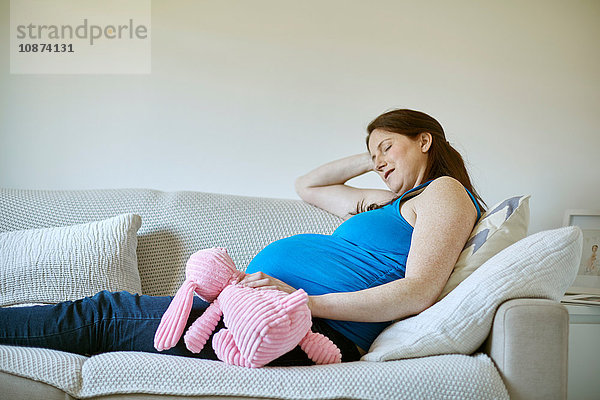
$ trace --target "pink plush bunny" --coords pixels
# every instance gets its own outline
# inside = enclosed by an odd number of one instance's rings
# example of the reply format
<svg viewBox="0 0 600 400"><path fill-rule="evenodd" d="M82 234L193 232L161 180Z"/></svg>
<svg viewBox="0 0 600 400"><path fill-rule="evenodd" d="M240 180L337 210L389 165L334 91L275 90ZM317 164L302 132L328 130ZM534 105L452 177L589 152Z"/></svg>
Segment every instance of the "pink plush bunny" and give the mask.
<svg viewBox="0 0 600 400"><path fill-rule="evenodd" d="M201 351L223 314L225 327L215 334L212 339L213 348L218 358L229 364L254 368L263 366L299 345L316 364L341 363L341 353L335 344L325 336L311 331L311 314L307 305L308 295L301 289L290 294L277 290L259 290L242 286L237 283L237 279L243 277L244 273L237 271L233 262L224 248L218 247L198 251L191 256L186 265L186 279L163 316L155 335L154 347L160 351L174 347L181 337L191 310L194 291L207 302L212 302L202 315L191 325L184 337L187 349L196 353Z"/></svg>

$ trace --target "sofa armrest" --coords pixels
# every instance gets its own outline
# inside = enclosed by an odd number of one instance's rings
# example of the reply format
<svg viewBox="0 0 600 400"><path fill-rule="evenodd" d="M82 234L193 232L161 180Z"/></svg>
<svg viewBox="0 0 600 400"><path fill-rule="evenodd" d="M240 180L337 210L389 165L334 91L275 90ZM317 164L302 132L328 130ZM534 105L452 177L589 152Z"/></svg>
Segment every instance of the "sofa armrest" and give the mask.
<svg viewBox="0 0 600 400"><path fill-rule="evenodd" d="M567 391L568 341L569 317L566 308L556 301L541 299L514 299L505 302L497 309L490 334L483 346L484 351L492 358L504 381L511 399L566 399Z"/></svg>

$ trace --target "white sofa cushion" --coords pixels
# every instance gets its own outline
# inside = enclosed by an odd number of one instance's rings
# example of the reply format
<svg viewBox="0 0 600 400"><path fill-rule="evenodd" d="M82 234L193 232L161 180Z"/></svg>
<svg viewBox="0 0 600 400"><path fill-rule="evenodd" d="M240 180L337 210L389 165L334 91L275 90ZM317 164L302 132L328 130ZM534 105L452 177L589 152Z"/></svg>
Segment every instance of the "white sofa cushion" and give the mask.
<svg viewBox="0 0 600 400"><path fill-rule="evenodd" d="M179 396L219 396L241 398L273 398L318 399L349 398L393 400L423 398L423 393L427 393L427 399L447 399L454 398L479 400L488 399L504 400L509 398L504 384L491 359L485 353L472 356L458 355L446 355L384 363L357 362L304 367L290 367L242 368L215 361L175 356L136 352L111 352L88 357L52 350L0 345L0 371L52 385L77 398L139 393L163 395L168 398Z"/></svg>
<svg viewBox="0 0 600 400"><path fill-rule="evenodd" d="M81 389L81 377L83 365L89 358L85 356L50 349L16 346L4 345L0 345L0 371L51 385L71 395L76 396ZM8 393L4 392L5 387L2 387L2 392L0 392L0 398L20 398L18 394ZM31 396L32 400L37 397Z"/></svg>
<svg viewBox="0 0 600 400"><path fill-rule="evenodd" d="M545 298L559 301L576 277L582 250L582 233L579 227L566 227L558 229L539 232L514 244L495 255L474 272L443 299L419 314L394 323L385 329L376 339L363 359L367 361L383 361L452 353L471 354L481 345L489 333L496 309L504 301L514 298Z"/></svg>
<svg viewBox="0 0 600 400"><path fill-rule="evenodd" d="M509 399L506 390L498 373L489 357L483 353L474 356L450 355L383 363L354 362L315 366L291 367L240 368L215 361L145 353L122 352L101 354L90 358L84 365L82 371L82 390L77 394L82 397L90 397L121 393L138 393L161 394L169 396L219 396L241 398L331 399L346 398L388 400L423 398L425 392L428 399Z"/></svg>
<svg viewBox="0 0 600 400"><path fill-rule="evenodd" d="M141 293L141 284L137 264L137 232L141 225L141 218L134 214L124 214L102 221L62 227L11 231L0 233L0 306L5 306L32 303L56 303L67 300L73 300L93 295L101 290L120 291L124 290L134 293Z"/></svg>
<svg viewBox="0 0 600 400"><path fill-rule="evenodd" d="M529 202L530 195L512 197L496 204L483 214L473 230L464 248L459 257L451 275L442 291L438 301L445 297L449 292L455 288L474 271L494 255L516 242L526 237L528 229L530 213Z"/></svg>

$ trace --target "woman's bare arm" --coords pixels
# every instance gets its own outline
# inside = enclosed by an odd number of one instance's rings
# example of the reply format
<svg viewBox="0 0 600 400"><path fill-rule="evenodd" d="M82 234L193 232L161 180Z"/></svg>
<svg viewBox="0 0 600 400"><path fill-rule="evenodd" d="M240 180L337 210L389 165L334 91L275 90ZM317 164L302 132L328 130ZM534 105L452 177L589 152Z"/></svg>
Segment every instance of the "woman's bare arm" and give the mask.
<svg viewBox="0 0 600 400"><path fill-rule="evenodd" d="M434 180L415 200L415 209L417 216L406 266L405 278L367 289L354 292L334 293L309 297L309 306L314 317L342 320L369 322L379 322L395 320L419 313L433 304L441 292L473 228L477 214L476 208L462 185L453 178L444 177ZM246 286L264 289L279 289L290 293L296 290L285 283L260 272L246 276L242 281Z"/></svg>
<svg viewBox="0 0 600 400"><path fill-rule="evenodd" d="M364 200L367 204L376 203L385 203L396 196L390 190L356 188L345 184L348 180L373 170L373 165L369 153L365 152L330 162L318 167L297 179L295 185L296 191L303 200L342 218L346 219L350 217L350 212L354 212L360 202Z"/></svg>
<svg viewBox="0 0 600 400"><path fill-rule="evenodd" d="M416 198L415 207L417 218L413 233L407 262L405 278L375 287L355 292L326 294L319 296L310 296L309 303L313 316L332 319L368 322L377 322L395 320L419 313L433 304L441 292L473 228L477 214L475 207L462 185L453 178L443 177L435 180Z"/></svg>

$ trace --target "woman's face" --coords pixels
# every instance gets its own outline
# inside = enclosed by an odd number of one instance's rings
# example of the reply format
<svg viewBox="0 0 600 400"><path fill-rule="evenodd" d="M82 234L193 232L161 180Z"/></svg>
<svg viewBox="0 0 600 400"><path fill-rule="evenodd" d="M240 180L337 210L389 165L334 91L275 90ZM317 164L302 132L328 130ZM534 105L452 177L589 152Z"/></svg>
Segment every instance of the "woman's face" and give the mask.
<svg viewBox="0 0 600 400"><path fill-rule="evenodd" d="M592 248L592 252L596 252L598 248L598 247L597 245L593 245Z"/></svg>
<svg viewBox="0 0 600 400"><path fill-rule="evenodd" d="M372 158L374 169L380 176L391 191L397 194L402 194L423 182L427 165L428 151L431 145L431 134L427 133L423 133L415 138L379 129L374 129L369 138L368 148Z"/></svg>

